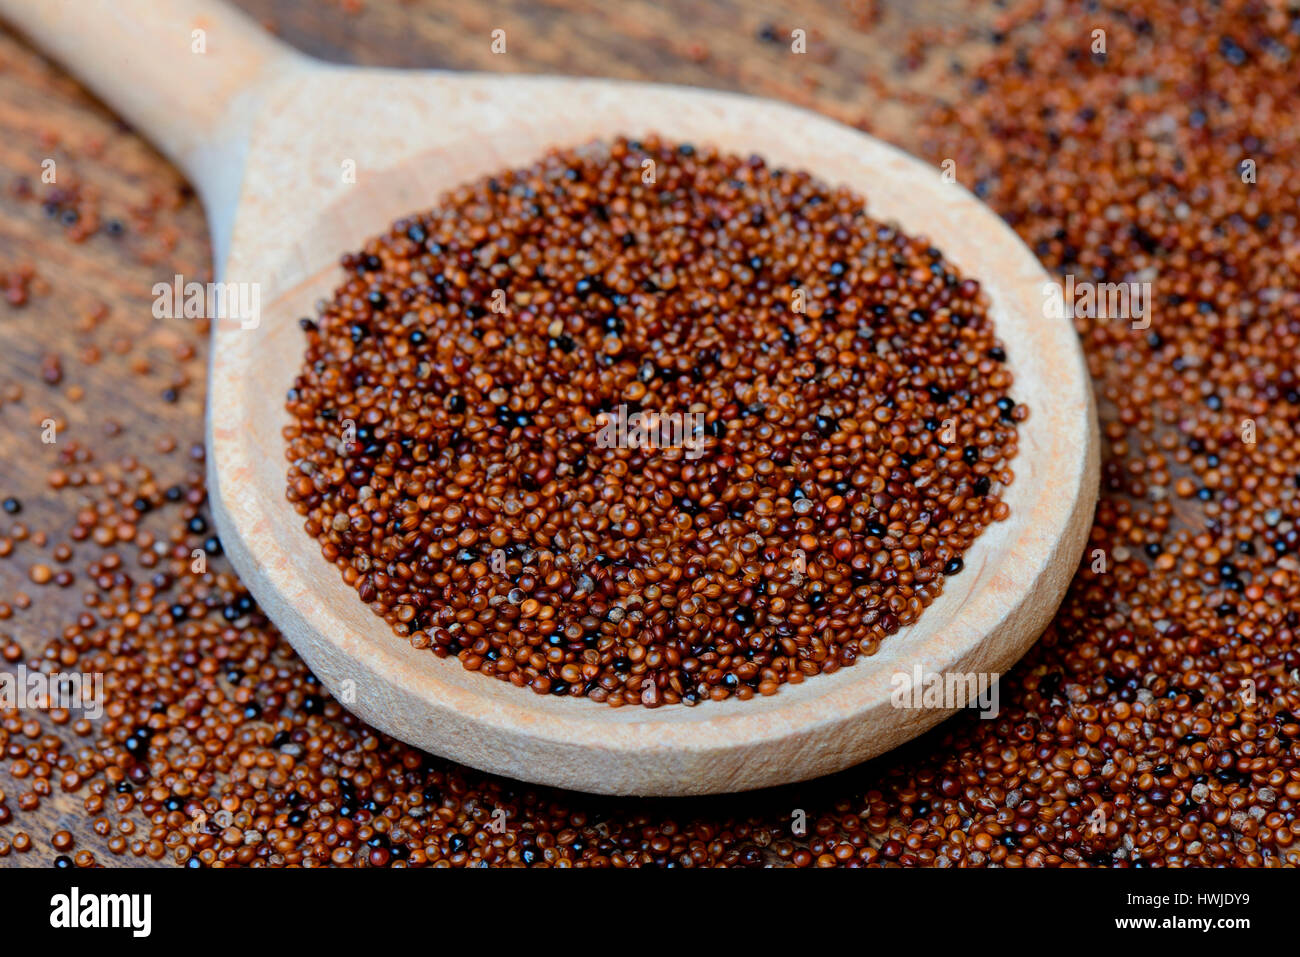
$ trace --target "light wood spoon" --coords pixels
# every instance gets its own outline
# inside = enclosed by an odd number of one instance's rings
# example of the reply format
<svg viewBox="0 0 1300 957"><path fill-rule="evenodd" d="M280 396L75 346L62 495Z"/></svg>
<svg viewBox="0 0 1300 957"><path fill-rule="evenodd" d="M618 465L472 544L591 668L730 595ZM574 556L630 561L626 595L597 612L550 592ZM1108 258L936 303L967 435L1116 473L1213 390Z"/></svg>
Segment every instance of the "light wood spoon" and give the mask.
<svg viewBox="0 0 1300 957"><path fill-rule="evenodd" d="M214 519L231 562L261 606L330 691L367 722L413 745L477 768L539 783L612 794L673 795L735 791L812 778L880 754L935 725L952 710L898 708L890 701L898 673L1002 673L1021 657L1047 624L1073 575L1089 528L1098 482L1098 439L1088 375L1069 320L1045 318L1046 272L1001 219L937 170L865 134L784 104L703 90L597 80L350 68L314 61L278 43L238 12L210 0L0 0L3 15L61 61L173 159L195 183L209 216L218 275L225 281L258 284L261 322L214 321L208 404L209 489ZM323 556L285 496L284 401L306 346L296 321L343 280L337 259L400 216L435 205L442 191L495 170L526 165L552 147L651 132L801 168L867 196L870 214L932 239L965 274L982 282L1015 379L1015 396L1032 410L1021 429L1008 520L984 531L920 622L884 641L877 655L763 698L650 709L544 696L463 670L458 661L414 650L368 609Z"/></svg>

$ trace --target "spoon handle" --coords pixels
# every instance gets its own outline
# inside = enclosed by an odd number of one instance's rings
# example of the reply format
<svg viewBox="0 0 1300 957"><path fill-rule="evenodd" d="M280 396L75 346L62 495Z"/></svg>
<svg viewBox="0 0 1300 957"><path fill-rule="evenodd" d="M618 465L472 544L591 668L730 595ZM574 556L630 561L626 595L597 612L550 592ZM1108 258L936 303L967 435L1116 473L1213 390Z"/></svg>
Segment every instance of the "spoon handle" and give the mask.
<svg viewBox="0 0 1300 957"><path fill-rule="evenodd" d="M209 209L237 184L241 157L248 133L249 103L273 76L306 60L265 32L248 17L219 0L0 0L0 15L67 68L182 168L203 194Z"/></svg>

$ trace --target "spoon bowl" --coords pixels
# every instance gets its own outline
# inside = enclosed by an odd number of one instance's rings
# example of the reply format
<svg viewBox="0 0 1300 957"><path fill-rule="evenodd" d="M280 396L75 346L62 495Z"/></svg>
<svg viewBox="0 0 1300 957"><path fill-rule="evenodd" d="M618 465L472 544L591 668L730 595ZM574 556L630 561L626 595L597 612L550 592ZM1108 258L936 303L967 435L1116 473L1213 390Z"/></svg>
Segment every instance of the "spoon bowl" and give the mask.
<svg viewBox="0 0 1300 957"><path fill-rule="evenodd" d="M348 68L313 61L277 43L236 12L208 0L27 4L0 0L0 11L59 57L173 157L194 181L209 213L219 280L258 290L258 318L213 319L207 427L210 507L227 556L259 604L338 701L369 723L403 741L476 768L542 784L610 794L673 795L730 792L807 779L877 756L932 727L955 709L895 707L899 674L1002 674L1034 643L1063 597L1084 545L1098 489L1098 436L1087 372L1071 323L1044 311L1048 275L1002 220L938 170L856 130L788 105L719 92L598 80ZM540 695L463 670L459 662L412 649L345 584L285 497L285 400L306 346L297 322L342 281L338 259L401 216L433 206L446 190L494 171L525 165L552 148L650 133L742 154L757 153L773 165L801 169L866 196L869 214L934 242L964 275L980 280L1029 419L1020 424L1014 483L1004 493L1011 517L985 530L964 556L965 566L915 624L882 641L878 654L764 697L645 709ZM195 30L204 31L205 53L192 52Z"/></svg>

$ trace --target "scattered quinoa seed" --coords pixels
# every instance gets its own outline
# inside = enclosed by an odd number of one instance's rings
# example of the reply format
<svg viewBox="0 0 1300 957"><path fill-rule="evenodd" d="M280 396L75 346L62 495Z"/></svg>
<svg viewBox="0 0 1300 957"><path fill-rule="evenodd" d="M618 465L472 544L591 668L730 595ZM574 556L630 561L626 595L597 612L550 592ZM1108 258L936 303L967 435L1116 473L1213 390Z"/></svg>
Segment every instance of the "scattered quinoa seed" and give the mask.
<svg viewBox="0 0 1300 957"><path fill-rule="evenodd" d="M327 694L214 549L199 571L191 555L211 538L197 416L188 431L81 429L4 473L8 493L61 506L0 524L0 660L5 668L103 674L105 713L0 707L0 866L165 863L179 867L1273 867L1300 863L1300 372L1300 308L1294 184L1300 180L1300 15L1284 5L1015 0L997 11L997 39L963 75L960 103L936 106L902 145L942 164L1004 216L1055 275L1120 282L1155 274L1150 328L1114 319L1076 319L1098 397L1104 449L1101 496L1086 553L1057 617L1001 685L997 720L962 713L908 747L823 781L706 802L608 799L509 782L418 752L365 725ZM407 570L434 546L423 588L476 595L470 621L507 615L527 652L505 674L521 673L538 653L553 687L582 694L589 650L599 678L644 706L669 700L672 648L649 638L674 582L650 580L664 523L690 545L708 590L699 600L700 681L737 696L747 687L745 634L767 635L781 616L825 617L827 635L859 627L847 595L885 582L845 583L835 545L887 539L905 527L869 510L854 475L884 462L838 465L876 420L834 390L863 367L840 364L835 338L848 335L855 357L868 351L847 304L865 273L832 235L776 256L761 241L805 219L809 238L853 205L847 194L812 204L811 181L744 162L736 168L735 203L690 238L666 227L668 210L692 208L686 169L709 172L721 158L642 142L660 158L658 187L623 205L595 199L607 161L595 152L539 189L515 178L468 186L348 260L354 275L308 342L326 368L291 407L302 457L290 491L346 578L362 554ZM669 412L698 397L708 405L703 458L596 447L569 432L617 400ZM977 276L956 285L972 313L982 413L1007 454L1015 437L997 402L1015 390L992 377L1015 349L978 323ZM491 641L439 644L434 621L413 630L384 568L369 568L373 597L413 639L495 668L506 656ZM27 381L0 384L1 410L92 381L82 344L61 346L63 385L42 385L38 350ZM23 268L6 279L0 336L64 300ZM180 225L176 183L158 185L113 252ZM71 194L63 160L48 222L62 243L97 220L94 202ZM943 459L970 486L965 505L981 514L1002 479L964 461L965 435ZM532 201L549 211L537 234L453 229L473 208L521 225ZM741 528L806 551L806 579L787 597L786 552L746 551ZM906 389L881 355L881 382L899 386L886 431L939 399ZM798 623L790 677L834 660L845 645L815 645ZM918 322L881 302L904 343L944 335L940 309ZM35 562L77 572L76 589L23 591ZM742 336L712 316L742 314L750 296L772 307ZM734 387L756 368L781 375L738 396L704 395L713 380ZM561 611L583 599L605 607L571 635ZM492 606L494 547L505 549L511 588ZM203 328L168 326L194 347L194 386L202 385ZM927 439L904 429L892 454L926 460ZM761 176L776 193L755 226L752 193ZM359 441L346 464L336 446L350 417ZM681 478L731 455L722 478ZM402 303L402 262L422 301ZM1094 29L1105 29L1110 55L1091 53ZM808 291L804 315L778 287ZM642 695L626 681L632 673L657 677ZM490 311L495 288L505 290L508 316ZM594 244L572 242L577 222L593 229ZM807 811L806 833L791 831L792 808ZM1243 182L1239 163L1256 158L1257 182ZM133 457L132 447L159 452L151 469ZM573 259L543 256L557 237ZM131 382L153 402L164 385ZM1243 440L1243 419L1258 422L1254 445ZM34 609L64 617L34 628ZM763 30L775 53L784 23ZM469 500L491 484L500 503ZM389 407L396 390L420 404ZM899 257L927 256L904 241Z"/></svg>

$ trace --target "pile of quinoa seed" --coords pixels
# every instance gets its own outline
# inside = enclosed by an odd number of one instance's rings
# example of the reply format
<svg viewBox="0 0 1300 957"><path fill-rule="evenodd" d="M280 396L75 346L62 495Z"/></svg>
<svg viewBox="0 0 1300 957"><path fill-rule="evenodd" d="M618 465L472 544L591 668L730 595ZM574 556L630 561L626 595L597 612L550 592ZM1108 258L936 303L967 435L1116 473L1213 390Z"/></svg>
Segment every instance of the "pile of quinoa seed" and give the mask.
<svg viewBox="0 0 1300 957"><path fill-rule="evenodd" d="M502 172L450 192L432 211L404 219L342 262L348 278L306 329L307 352L288 399L288 494L328 558L363 600L415 646L536 692L652 706L776 693L782 684L852 664L923 613L981 530L1009 513L998 492L1011 481L1017 422L1029 413L1009 396L1012 380L976 280L961 276L934 246L869 218L861 197L762 161L649 138L553 152L530 167ZM646 418L677 425L642 441L613 427Z"/></svg>
<svg viewBox="0 0 1300 957"><path fill-rule="evenodd" d="M24 615L55 582L22 586L36 598L0 604L3 665L104 671L109 702L99 722L49 711L0 712L0 867L23 859L85 866L114 861L86 846L91 839L128 863L150 860L189 866L975 866L1038 867L1274 866L1300 864L1300 701L1295 674L1300 665L1300 441L1295 183L1299 180L1300 16L1282 4L1149 2L1100 5L1032 0L1001 15L988 57L963 96L903 144L938 164L953 157L959 177L1004 215L1059 277L1124 282L1154 270L1151 325L1080 317L1078 324L1098 393L1105 445L1103 489L1087 551L1060 613L1038 644L1001 683L997 719L963 715L876 761L821 781L717 800L657 801L603 799L510 783L418 753L362 725L322 691L215 553L199 574L188 556L209 538L200 470L178 442L168 477L143 474L137 464L66 446L50 494L67 497L79 531L30 528L35 510L22 500L0 518L0 555L9 573L47 532L54 547L71 537L85 610L44 643L23 634ZM1091 53L1094 30L1106 30L1105 57ZM1256 182L1241 180L1245 158L1255 159ZM60 825L37 828L57 806ZM791 826L806 813L806 835Z"/></svg>

